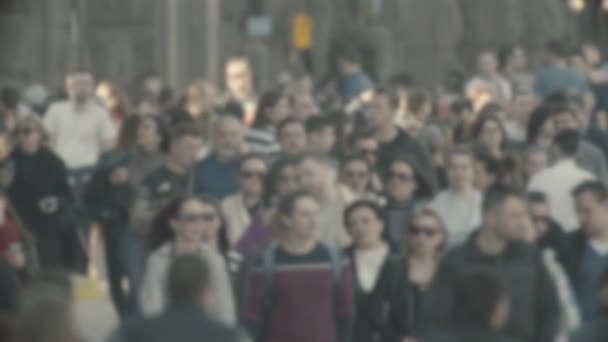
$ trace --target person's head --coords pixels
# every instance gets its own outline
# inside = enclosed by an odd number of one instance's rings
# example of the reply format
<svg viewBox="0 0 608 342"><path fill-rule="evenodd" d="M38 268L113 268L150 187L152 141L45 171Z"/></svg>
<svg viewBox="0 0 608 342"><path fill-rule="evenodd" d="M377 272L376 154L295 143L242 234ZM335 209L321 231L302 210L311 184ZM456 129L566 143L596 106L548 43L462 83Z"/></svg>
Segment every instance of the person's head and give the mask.
<svg viewBox="0 0 608 342"><path fill-rule="evenodd" d="M491 50L487 50L480 53L478 57L478 70L481 76L486 77L494 77L498 72L498 62L497 57L495 52Z"/></svg>
<svg viewBox="0 0 608 342"><path fill-rule="evenodd" d="M352 146L355 153L363 155L368 163L372 168L376 166L377 160L377 155L379 147L378 141L372 132L366 131L358 132L353 134L352 142Z"/></svg>
<svg viewBox="0 0 608 342"><path fill-rule="evenodd" d="M50 137L44 126L42 121L39 116L32 114L19 120L16 125L15 130L15 140L20 150L27 153L36 153L41 146L48 147L50 146Z"/></svg>
<svg viewBox="0 0 608 342"><path fill-rule="evenodd" d="M88 71L82 70L78 70L73 72L68 73L66 77L66 90L70 98L77 103L82 103L89 99L89 98L93 93L93 88L94 82L92 74Z"/></svg>
<svg viewBox="0 0 608 342"><path fill-rule="evenodd" d="M365 194L370 190L371 184L372 171L365 157L360 155L355 155L345 159L342 164L342 181L354 194Z"/></svg>
<svg viewBox="0 0 608 342"><path fill-rule="evenodd" d="M233 57L228 60L225 65L225 81L227 89L231 96L239 100L248 98L253 93L253 74L249 60L245 57Z"/></svg>
<svg viewBox="0 0 608 342"><path fill-rule="evenodd" d="M547 43L546 50L546 54L547 62L552 64L557 63L564 62L568 56L569 51L567 46L564 41L558 40L552 40Z"/></svg>
<svg viewBox="0 0 608 342"><path fill-rule="evenodd" d="M368 200L360 200L355 202L345 209L343 218L344 224L352 238L356 247L363 249L378 247L383 241L383 235L385 224L384 214L382 208L375 202Z"/></svg>
<svg viewBox="0 0 608 342"><path fill-rule="evenodd" d="M589 237L593 238L597 237L604 238L608 237L608 191L605 185L599 181L585 181L576 187L573 192L577 214L579 220L582 228Z"/></svg>
<svg viewBox="0 0 608 342"><path fill-rule="evenodd" d="M153 221L149 241L151 251L155 250L170 241L179 241L188 243L199 242L215 242L223 253L228 247L226 224L219 205L217 201L210 197L188 196L179 198L171 202L157 215Z"/></svg>
<svg viewBox="0 0 608 342"><path fill-rule="evenodd" d="M145 115L137 119L136 132L136 145L148 151L166 151L168 139L168 132L161 118L157 116Z"/></svg>
<svg viewBox="0 0 608 342"><path fill-rule="evenodd" d="M444 253L448 238L448 231L438 212L428 207L417 210L410 219L403 237L406 244L406 251L409 256L415 256L438 257Z"/></svg>
<svg viewBox="0 0 608 342"><path fill-rule="evenodd" d="M595 43L591 42L585 42L581 47L581 54L585 61L588 66L594 67L599 66L602 62L602 56L601 52L599 48Z"/></svg>
<svg viewBox="0 0 608 342"><path fill-rule="evenodd" d="M125 93L119 88L117 84L106 80L104 80L97 85L96 92L96 96L103 101L104 104L107 109L112 112L118 112L124 115L129 115L130 109L128 101Z"/></svg>
<svg viewBox="0 0 608 342"><path fill-rule="evenodd" d="M226 161L238 159L242 154L244 146L245 127L241 121L233 116L229 115L222 115L217 121L215 126L214 145L214 151L221 160L226 160Z"/></svg>
<svg viewBox="0 0 608 342"><path fill-rule="evenodd" d="M305 192L298 191L287 195L282 198L278 206L278 223L283 233L290 237L300 241L305 240L310 241L318 238L319 231L320 207L316 199L311 195Z"/></svg>
<svg viewBox="0 0 608 342"><path fill-rule="evenodd" d="M298 177L301 189L321 198L327 191L331 190L330 187L335 187L337 184L335 162L332 158L324 154L310 153L302 156L298 164Z"/></svg>
<svg viewBox="0 0 608 342"><path fill-rule="evenodd" d="M507 243L515 241L520 241L525 232L529 230L531 224L524 194L512 187L502 184L494 184L485 192L482 207L484 217L483 228L492 232L494 236L502 241Z"/></svg>
<svg viewBox="0 0 608 342"><path fill-rule="evenodd" d="M527 129L527 142L530 144L548 148L555 135L555 126L553 120L551 120L551 108L546 104L541 104L531 114Z"/></svg>
<svg viewBox="0 0 608 342"><path fill-rule="evenodd" d="M254 125L252 126L260 128L269 125L276 127L281 122L290 116L291 108L288 96L278 91L271 91L273 92L268 92L262 95L258 103Z"/></svg>
<svg viewBox="0 0 608 342"><path fill-rule="evenodd" d="M532 148L527 152L526 156L526 160L525 171L527 176L530 177L543 170L548 167L548 160L547 151L543 148Z"/></svg>
<svg viewBox="0 0 608 342"><path fill-rule="evenodd" d="M413 91L410 95L408 99L408 105L410 113L416 117L419 121L425 122L429 119L432 113L433 109L433 101L431 96L428 92L421 90Z"/></svg>
<svg viewBox="0 0 608 342"><path fill-rule="evenodd" d="M197 80L190 84L187 89L185 99L185 109L189 111L192 114L204 114L210 112L217 104L217 89L211 82L203 80Z"/></svg>
<svg viewBox="0 0 608 342"><path fill-rule="evenodd" d="M534 230L537 236L544 236L548 231L550 227L551 221L550 207L548 199L545 193L541 192L534 191L527 194L528 206L532 222L534 226Z"/></svg>
<svg viewBox="0 0 608 342"><path fill-rule="evenodd" d="M330 117L324 116L310 117L306 122L306 127L311 151L326 153L331 153L335 146L337 141L336 126L335 128L334 122Z"/></svg>
<svg viewBox="0 0 608 342"><path fill-rule="evenodd" d="M395 125L395 118L400 102L399 95L394 91L384 88L376 88L371 102L369 105L367 115L368 123L371 129L375 131L381 131Z"/></svg>
<svg viewBox="0 0 608 342"><path fill-rule="evenodd" d="M293 110L293 116L301 120L307 120L308 118L320 115L319 107L314 97L310 94L303 93L299 93L292 96Z"/></svg>
<svg viewBox="0 0 608 342"><path fill-rule="evenodd" d="M197 304L205 310L209 310L212 304L212 299L210 287L210 272L208 264L200 255L191 254L177 256L173 261L169 268L167 278L167 294L170 305L175 306Z"/></svg>
<svg viewBox="0 0 608 342"><path fill-rule="evenodd" d="M190 169L195 162L202 145L202 140L200 131L195 127L187 123L178 124L171 132L170 145L170 157L173 163L174 163L185 169Z"/></svg>
<svg viewBox="0 0 608 342"><path fill-rule="evenodd" d="M285 196L298 190L300 186L298 176L298 160L294 158L283 158L273 164L269 172L269 176L267 178L267 183L266 204L271 205L274 200Z"/></svg>
<svg viewBox="0 0 608 342"><path fill-rule="evenodd" d="M390 161L384 175L384 187L389 200L394 202L401 203L411 200L415 196L420 185L420 178L416 168L415 162L408 158L404 157L397 157Z"/></svg>
<svg viewBox="0 0 608 342"><path fill-rule="evenodd" d="M525 51L522 47L517 45L512 45L514 46L509 46L502 49L499 54L500 64L502 70L508 70L516 72L522 72L526 70L527 64L527 60Z"/></svg>
<svg viewBox="0 0 608 342"><path fill-rule="evenodd" d="M554 149L559 159L560 158L567 158L571 159L575 157L578 151L580 143L580 134L578 131L569 129L561 131L557 134L554 140Z"/></svg>
<svg viewBox="0 0 608 342"><path fill-rule="evenodd" d="M477 327L487 329L500 330L507 324L510 314L510 298L504 285L497 274L487 271L474 271L462 275L458 280L455 290L454 316L459 325L465 328Z"/></svg>
<svg viewBox="0 0 608 342"><path fill-rule="evenodd" d="M283 154L290 157L298 156L306 151L307 145L307 137L305 123L299 119L293 118L287 118L278 125L277 136L282 149Z"/></svg>
<svg viewBox="0 0 608 342"><path fill-rule="evenodd" d="M16 112L19 106L21 100L21 96L19 92L16 88L10 87L5 87L0 92L0 110L5 111Z"/></svg>
<svg viewBox="0 0 608 342"><path fill-rule="evenodd" d="M476 156L475 165L475 169L474 184L477 189L483 192L493 184L502 180L502 176L504 172L503 167L501 160L495 158L489 155L484 153Z"/></svg>
<svg viewBox="0 0 608 342"><path fill-rule="evenodd" d="M259 196L260 200L264 195L265 181L268 174L268 167L266 161L261 156L249 154L243 157L240 163L240 191L245 194Z"/></svg>
<svg viewBox="0 0 608 342"><path fill-rule="evenodd" d="M506 131L502 122L498 116L492 115L485 115L480 117L474 129L474 137L479 146L489 152L492 152L496 150L502 150L506 141Z"/></svg>
<svg viewBox="0 0 608 342"><path fill-rule="evenodd" d="M462 147L456 147L447 155L446 162L449 187L455 190L464 190L473 187L474 173L474 159L473 154L468 148Z"/></svg>
<svg viewBox="0 0 608 342"><path fill-rule="evenodd" d="M555 129L557 130L557 132L568 129L575 129L575 130L579 128L579 123L577 113L569 107L565 106L560 106L553 109L551 114Z"/></svg>
<svg viewBox="0 0 608 342"><path fill-rule="evenodd" d="M354 48L344 48L338 56L338 68L339 72L343 75L350 75L356 72L361 69L360 62L360 56Z"/></svg>

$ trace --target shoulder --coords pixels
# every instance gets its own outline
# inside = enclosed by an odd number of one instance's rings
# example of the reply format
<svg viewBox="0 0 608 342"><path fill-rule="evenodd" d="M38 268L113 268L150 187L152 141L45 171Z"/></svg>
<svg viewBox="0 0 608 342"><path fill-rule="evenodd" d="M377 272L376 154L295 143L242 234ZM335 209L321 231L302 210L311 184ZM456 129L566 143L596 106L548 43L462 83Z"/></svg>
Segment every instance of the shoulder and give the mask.
<svg viewBox="0 0 608 342"><path fill-rule="evenodd" d="M235 194L227 197L221 202L222 209L227 210L229 210L239 206L242 204L242 198L240 194Z"/></svg>
<svg viewBox="0 0 608 342"><path fill-rule="evenodd" d="M171 257L171 248L172 248L170 243L165 243L165 244L151 252L148 257L148 265L152 267L153 266L158 267L162 266L166 266L169 264Z"/></svg>

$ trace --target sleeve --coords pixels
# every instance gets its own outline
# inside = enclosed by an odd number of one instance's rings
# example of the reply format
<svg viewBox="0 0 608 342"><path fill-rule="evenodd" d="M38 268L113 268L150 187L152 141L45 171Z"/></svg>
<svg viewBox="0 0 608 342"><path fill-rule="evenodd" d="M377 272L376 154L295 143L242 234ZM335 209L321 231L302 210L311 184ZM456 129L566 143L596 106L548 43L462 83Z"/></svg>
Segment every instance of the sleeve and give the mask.
<svg viewBox="0 0 608 342"><path fill-rule="evenodd" d="M164 262L165 261L153 255L148 258L148 259L142 285L140 303L141 301L141 310L144 315L151 316L161 313L164 306L164 290L163 285L165 282L162 269Z"/></svg>
<svg viewBox="0 0 608 342"><path fill-rule="evenodd" d="M536 299L536 313L535 313L537 324L537 337L533 340L540 342L550 342L554 341L558 333L560 325L560 314L561 312L558 299L556 287L546 267L539 255L538 266L538 284Z"/></svg>
<svg viewBox="0 0 608 342"><path fill-rule="evenodd" d="M355 318L355 310L352 267L346 258L342 266L342 273L339 296L337 306L337 316L336 320L338 337L340 342L348 342L352 340L353 327Z"/></svg>
<svg viewBox="0 0 608 342"><path fill-rule="evenodd" d="M217 317L223 322L229 325L233 325L236 324L236 318L234 297L226 263L223 257L210 250L205 256L210 268L211 274L211 286L215 299L215 312Z"/></svg>

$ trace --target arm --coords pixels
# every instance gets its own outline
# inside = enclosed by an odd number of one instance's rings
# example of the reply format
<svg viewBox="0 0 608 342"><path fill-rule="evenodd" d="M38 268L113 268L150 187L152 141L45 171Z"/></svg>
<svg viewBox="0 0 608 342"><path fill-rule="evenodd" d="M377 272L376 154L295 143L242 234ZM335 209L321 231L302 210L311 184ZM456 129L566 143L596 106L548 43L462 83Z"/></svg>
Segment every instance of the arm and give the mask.
<svg viewBox="0 0 608 342"><path fill-rule="evenodd" d="M158 314L164 309L164 285L166 278L165 270L166 266L166 261L161 258L157 255L151 255L148 259L142 285L140 303L141 301L141 310L144 315L149 316Z"/></svg>

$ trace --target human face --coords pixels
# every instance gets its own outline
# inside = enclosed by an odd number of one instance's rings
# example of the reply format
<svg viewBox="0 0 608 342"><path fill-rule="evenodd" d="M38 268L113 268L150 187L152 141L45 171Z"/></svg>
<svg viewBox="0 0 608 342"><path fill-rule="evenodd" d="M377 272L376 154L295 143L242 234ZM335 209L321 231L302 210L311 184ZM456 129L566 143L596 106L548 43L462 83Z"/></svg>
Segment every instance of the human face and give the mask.
<svg viewBox="0 0 608 342"><path fill-rule="evenodd" d="M154 119L150 118L146 118L141 120L138 126L137 131L137 144L140 146L153 151L158 150L161 142L160 132L157 123Z"/></svg>
<svg viewBox="0 0 608 342"><path fill-rule="evenodd" d="M246 194L255 194L260 195L263 193L264 185L264 181L268 172L267 166L265 162L259 159L249 159L242 165L240 174L241 184L241 191Z"/></svg>
<svg viewBox="0 0 608 342"><path fill-rule="evenodd" d="M172 144L171 153L172 158L174 162L180 165L183 169L189 170L194 164L196 160L202 145L202 139L197 137L191 136L185 136L180 139Z"/></svg>
<svg viewBox="0 0 608 342"><path fill-rule="evenodd" d="M296 156L302 153L306 150L307 138L306 132L303 124L298 122L294 122L284 127L280 132L279 141L284 153L289 156Z"/></svg>
<svg viewBox="0 0 608 342"><path fill-rule="evenodd" d="M540 237L544 236L547 232L549 228L551 218L550 213L550 209L548 203L529 203L529 209L531 218L536 234Z"/></svg>
<svg viewBox="0 0 608 342"><path fill-rule="evenodd" d="M192 199L185 202L180 210L179 215L171 223L177 239L184 242L205 241L216 241L219 235L221 224L219 213L212 206L195 199Z"/></svg>
<svg viewBox="0 0 608 342"><path fill-rule="evenodd" d="M497 72L498 66L498 62L494 53L487 52L480 55L478 63L479 65L479 70L480 74L487 77L494 76Z"/></svg>
<svg viewBox="0 0 608 342"><path fill-rule="evenodd" d="M574 130L578 129L578 122L574 114L568 113L569 112L564 112L558 114L553 118L555 127L558 132L569 129L574 129Z"/></svg>
<svg viewBox="0 0 608 342"><path fill-rule="evenodd" d="M377 161L378 143L375 139L362 139L357 141L355 146L356 152L364 155L369 165L375 166Z"/></svg>
<svg viewBox="0 0 608 342"><path fill-rule="evenodd" d="M313 116L319 115L319 110L317 105L314 99L311 95L303 94L304 95L299 95L295 97L294 106L294 115L301 120L305 120Z"/></svg>
<svg viewBox="0 0 608 342"><path fill-rule="evenodd" d="M296 238L308 240L317 238L319 230L320 208L318 203L311 197L301 197L295 204L293 212L285 218L286 227L288 227L290 233Z"/></svg>
<svg viewBox="0 0 608 342"><path fill-rule="evenodd" d="M289 116L291 111L291 107L287 98L283 96L277 103L274 107L268 109L266 113L267 117L269 121L272 125L277 125Z"/></svg>
<svg viewBox="0 0 608 342"><path fill-rule="evenodd" d="M336 142L336 136L335 131L333 127L324 127L319 131L315 131L310 133L309 139L311 147L311 150L315 150L320 152L327 153L331 152Z"/></svg>
<svg viewBox="0 0 608 342"><path fill-rule="evenodd" d="M438 254L441 250L442 246L446 243L446 238L445 234L441 228L439 223L434 217L427 215L421 215L416 218L411 226L407 228L407 240L409 253L412 255L423 256L433 256Z"/></svg>
<svg viewBox="0 0 608 342"><path fill-rule="evenodd" d="M608 225L605 223L608 222L608 205L600 201L590 192L586 192L575 198L575 206L579 220L585 233L591 238L608 236Z"/></svg>
<svg viewBox="0 0 608 342"><path fill-rule="evenodd" d="M473 162L470 156L466 155L455 155L450 158L448 165L448 169L447 169L449 184L453 189L462 190L470 187L473 185L474 171L474 167Z"/></svg>
<svg viewBox="0 0 608 342"><path fill-rule="evenodd" d="M311 158L309 158L302 161L298 166L298 178L301 190L309 191L316 194L323 193L325 184L324 180L328 173L327 167L319 162Z"/></svg>
<svg viewBox="0 0 608 342"><path fill-rule="evenodd" d="M344 183L347 185L350 190L357 194L365 194L368 190L370 182L370 171L368 165L364 161L360 160L352 160L344 165L343 174Z"/></svg>
<svg viewBox="0 0 608 342"><path fill-rule="evenodd" d="M483 191L496 182L496 177L488 172L485 167L483 163L479 162L475 162L475 169L474 184L477 189Z"/></svg>
<svg viewBox="0 0 608 342"><path fill-rule="evenodd" d="M526 55L524 50L519 47L515 49L510 57L510 61L509 62L513 69L517 71L523 71L526 69L527 61Z"/></svg>
<svg viewBox="0 0 608 342"><path fill-rule="evenodd" d="M226 66L225 75L227 88L231 95L239 99L243 99L249 97L251 94L253 86L252 73L249 64L246 60L239 59L230 61Z"/></svg>
<svg viewBox="0 0 608 342"><path fill-rule="evenodd" d="M483 125L479 137L479 142L488 149L492 151L500 148L504 138L502 130L499 124L495 121L491 120L487 120Z"/></svg>
<svg viewBox="0 0 608 342"><path fill-rule="evenodd" d="M38 129L32 125L22 125L21 127L17 127L16 131L18 138L18 142L21 150L26 152L33 153L37 151L40 147L42 136L39 129Z"/></svg>
<svg viewBox="0 0 608 342"><path fill-rule="evenodd" d="M384 227L381 219L377 217L374 211L367 207L360 207L351 213L347 220L347 224L350 235L351 235L356 246L360 248L374 248L382 243L382 234Z"/></svg>
<svg viewBox="0 0 608 342"><path fill-rule="evenodd" d="M377 131L385 129L390 126L394 125L394 120L396 113L396 109L391 106L388 96L381 94L375 94L370 103L367 114L368 122L371 128Z"/></svg>
<svg viewBox="0 0 608 342"><path fill-rule="evenodd" d="M548 164L547 156L546 153L538 151L538 152L531 153L528 157L527 162L527 171L529 176L532 176L546 168Z"/></svg>
<svg viewBox="0 0 608 342"><path fill-rule="evenodd" d="M241 154L244 142L244 129L242 123L235 118L224 118L216 125L215 146L215 150L220 158L224 160L233 160L238 158Z"/></svg>
<svg viewBox="0 0 608 342"><path fill-rule="evenodd" d="M417 185L414 168L409 164L402 161L398 161L391 164L386 177L386 190L388 195L391 200L399 202L403 202L411 199L417 189Z"/></svg>
<svg viewBox="0 0 608 342"><path fill-rule="evenodd" d="M498 235L505 241L509 242L522 240L532 225L529 215L527 204L523 199L516 197L511 197L506 199L502 207L500 208L496 208L493 212L496 225L493 226Z"/></svg>
<svg viewBox="0 0 608 342"><path fill-rule="evenodd" d="M112 110L118 105L118 101L111 88L107 83L102 83L97 87L96 94L97 97L102 100L107 109Z"/></svg>
<svg viewBox="0 0 608 342"><path fill-rule="evenodd" d="M277 191L279 196L284 196L290 193L292 193L298 190L300 186L298 176L298 172L296 167L292 165L288 165L282 169L277 180Z"/></svg>
<svg viewBox="0 0 608 342"><path fill-rule="evenodd" d="M88 73L78 73L69 76L67 81L68 93L70 97L75 101L81 103L85 101L90 97L93 92L93 80L92 76Z"/></svg>

